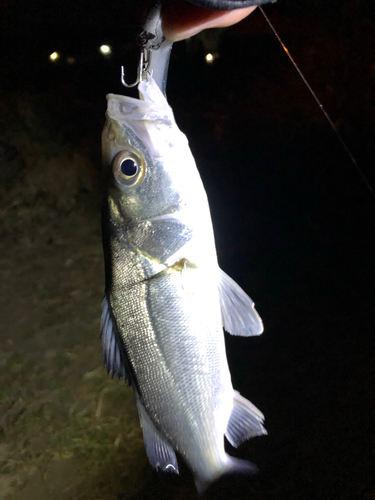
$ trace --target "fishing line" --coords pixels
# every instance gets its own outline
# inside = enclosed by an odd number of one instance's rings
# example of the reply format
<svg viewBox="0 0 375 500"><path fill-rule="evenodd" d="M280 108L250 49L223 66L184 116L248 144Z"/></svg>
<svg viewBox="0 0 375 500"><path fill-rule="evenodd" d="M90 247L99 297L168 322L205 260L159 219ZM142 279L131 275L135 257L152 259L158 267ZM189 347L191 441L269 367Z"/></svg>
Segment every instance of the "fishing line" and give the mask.
<svg viewBox="0 0 375 500"><path fill-rule="evenodd" d="M306 86L318 105L331 127L339 141L351 160L357 170L363 181L375 199L375 193L372 187L366 177L363 171L349 149L340 133L339 132L317 96L308 82L287 48L281 39L279 35L269 19L265 13L261 5L258 6L258 7L269 25L274 34L298 73Z"/></svg>

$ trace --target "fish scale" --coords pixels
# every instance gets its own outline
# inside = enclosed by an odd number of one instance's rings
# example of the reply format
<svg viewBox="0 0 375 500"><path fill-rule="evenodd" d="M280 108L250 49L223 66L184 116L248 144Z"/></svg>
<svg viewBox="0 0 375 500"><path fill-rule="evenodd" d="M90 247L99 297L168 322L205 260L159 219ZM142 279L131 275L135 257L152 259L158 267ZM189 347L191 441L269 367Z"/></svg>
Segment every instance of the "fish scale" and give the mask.
<svg viewBox="0 0 375 500"><path fill-rule="evenodd" d="M129 274L134 281L133 273L124 272L124 268L133 270L134 266L129 265L113 271L117 278L115 288L110 294L112 307L130 363L134 366L134 371L140 391L140 397L145 407L151 414L153 421L163 428L166 437L179 436L176 444L186 457L196 453L196 446L190 451L192 435L199 430L206 439L202 439L201 447L203 451L208 448L213 435L221 435L221 441L226 427L220 421L222 429L217 429L219 423L210 417L215 410L219 412L225 401L219 401L217 397L225 385L231 387L228 370L220 370L220 366L225 359L225 352L218 300L216 302L216 329L212 329L211 315L206 306L207 300L202 301L206 296L217 295L216 288L209 284L197 295L187 295L181 286L181 272L174 272L164 277L144 281L145 275L139 276L140 285L131 286L131 295L127 286ZM203 314L192 315L192 311L203 306ZM186 408L186 420L181 420L181 408ZM135 324L137 332L137 342L131 337ZM183 337L178 335L180 330L186 330ZM115 259L118 264L122 259ZM185 365L187 359L190 365Z"/></svg>
<svg viewBox="0 0 375 500"><path fill-rule="evenodd" d="M200 492L221 475L230 472L257 472L254 464L236 459L226 454L224 447L224 434L234 447L250 437L266 434L262 413L233 389L226 357L223 327L231 334L244 336L259 335L263 330L262 322L254 308L254 304L242 289L218 267L212 226L207 197L186 138L175 124L173 113L164 96L152 79L139 85L141 100L109 94L106 126L103 132L103 160L105 184L103 219L103 242L106 270L106 283L101 322L105 365L109 373L126 377L133 385L148 457L153 467L179 472L175 451L181 454L194 473L197 487ZM123 160L133 168L121 169Z"/></svg>

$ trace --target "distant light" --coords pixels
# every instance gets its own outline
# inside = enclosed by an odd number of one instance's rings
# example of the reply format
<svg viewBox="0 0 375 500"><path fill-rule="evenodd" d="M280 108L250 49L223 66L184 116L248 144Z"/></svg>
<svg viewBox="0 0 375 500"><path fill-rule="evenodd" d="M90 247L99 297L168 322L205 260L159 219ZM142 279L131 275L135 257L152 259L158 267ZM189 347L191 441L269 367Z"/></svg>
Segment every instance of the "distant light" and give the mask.
<svg viewBox="0 0 375 500"><path fill-rule="evenodd" d="M60 56L58 52L54 52L49 55L49 59L52 61L56 61Z"/></svg>
<svg viewBox="0 0 375 500"><path fill-rule="evenodd" d="M205 59L206 63L211 64L219 58L220 56L218 52L213 52L215 53L208 53L205 55Z"/></svg>
<svg viewBox="0 0 375 500"><path fill-rule="evenodd" d="M74 57L70 56L69 55L66 59L66 62L70 65L71 65L75 64L76 60Z"/></svg>
<svg viewBox="0 0 375 500"><path fill-rule="evenodd" d="M102 54L107 55L111 53L111 47L107 45L101 45L100 50Z"/></svg>

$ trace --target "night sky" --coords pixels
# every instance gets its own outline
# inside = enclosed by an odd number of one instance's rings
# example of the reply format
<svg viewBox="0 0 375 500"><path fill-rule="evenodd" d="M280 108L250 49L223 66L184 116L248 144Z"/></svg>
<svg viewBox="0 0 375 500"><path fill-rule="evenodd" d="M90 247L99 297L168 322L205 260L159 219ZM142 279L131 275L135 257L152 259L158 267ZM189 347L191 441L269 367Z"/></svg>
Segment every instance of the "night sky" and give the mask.
<svg viewBox="0 0 375 500"><path fill-rule="evenodd" d="M284 500L375 499L374 443L375 335L374 309L375 289L374 249L375 200L259 11L237 25L220 32L220 36L176 43L172 53L167 94L179 125L187 135L207 191L213 219L220 265L250 294L266 327L262 337L249 339L225 337L234 386L264 412L269 436L242 444L236 455L256 462L262 473L255 479L240 479L214 486L208 498L244 498ZM133 68L137 58L135 40L144 10L136 1L93 1L1 0L0 5L1 66L0 139L21 149L13 114L21 114L17 99L30 99L37 126L29 132L31 139L61 150L76 148L86 151L93 184L87 199L100 199L100 134L104 121L106 92L124 93L119 74L121 63ZM373 190L375 186L374 158L375 154L375 50L375 4L368 0L281 0L264 8L297 63L324 106ZM48 195L54 207L66 206L53 187ZM211 46L220 56L210 66L203 58ZM107 58L98 51L103 42L112 46L112 54ZM47 56L57 50L62 56L52 63ZM15 180L5 198L10 205L12 199ZM99 210L92 208L92 217L99 217ZM27 193L30 207L34 198Z"/></svg>

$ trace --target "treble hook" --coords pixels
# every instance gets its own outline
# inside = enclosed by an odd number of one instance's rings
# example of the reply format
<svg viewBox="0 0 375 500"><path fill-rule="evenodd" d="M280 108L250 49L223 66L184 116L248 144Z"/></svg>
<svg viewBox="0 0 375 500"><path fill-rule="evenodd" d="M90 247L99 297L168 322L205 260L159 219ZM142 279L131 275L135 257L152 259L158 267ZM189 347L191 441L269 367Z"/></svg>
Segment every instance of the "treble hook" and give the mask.
<svg viewBox="0 0 375 500"><path fill-rule="evenodd" d="M165 95L166 82L168 70L168 64L173 43L165 39L162 29L161 14L163 0L151 0L152 4L149 14L143 26L143 31L137 37L138 44L141 48L141 54L137 72L137 77L135 83L128 84L125 79L125 72L124 67L121 67L121 82L126 87L136 87L141 81L148 81L152 75L156 83Z"/></svg>
<svg viewBox="0 0 375 500"><path fill-rule="evenodd" d="M142 48L140 54L140 58L137 70L137 78L135 82L131 84L126 83L125 78L125 73L124 66L121 66L121 82L126 88L131 88L136 86L143 81L147 81L152 75L153 71L149 69L151 62L151 53L152 53L151 49Z"/></svg>

